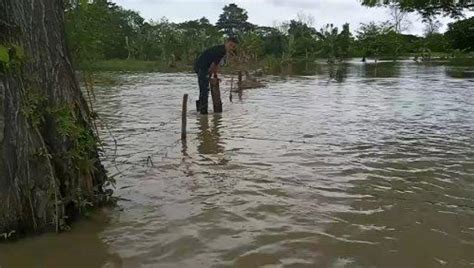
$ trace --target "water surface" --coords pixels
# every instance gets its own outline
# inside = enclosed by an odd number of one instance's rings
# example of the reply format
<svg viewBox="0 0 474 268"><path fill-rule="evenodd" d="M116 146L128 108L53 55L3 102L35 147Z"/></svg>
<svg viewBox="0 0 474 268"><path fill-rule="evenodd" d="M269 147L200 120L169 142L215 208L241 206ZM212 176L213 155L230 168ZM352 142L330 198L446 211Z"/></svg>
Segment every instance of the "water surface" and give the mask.
<svg viewBox="0 0 474 268"><path fill-rule="evenodd" d="M105 163L111 175L118 172L116 195L121 198L118 208L100 213L101 220L78 224L71 233L59 235L59 241L48 235L0 247L0 265L11 268L20 265L88 267L351 267L474 267L474 80L452 78L443 66L427 66L408 63L369 65L353 63L333 68L324 68L314 75L287 78L266 76L267 88L246 91L229 99L230 78L226 76L221 86L224 105L224 114L198 115L194 110L197 93L195 77L191 74L117 74L120 85L96 88L96 109L118 142L116 149L107 129L102 128L108 156ZM181 98L184 93L190 94L188 118L188 138L186 144L179 141Z"/></svg>

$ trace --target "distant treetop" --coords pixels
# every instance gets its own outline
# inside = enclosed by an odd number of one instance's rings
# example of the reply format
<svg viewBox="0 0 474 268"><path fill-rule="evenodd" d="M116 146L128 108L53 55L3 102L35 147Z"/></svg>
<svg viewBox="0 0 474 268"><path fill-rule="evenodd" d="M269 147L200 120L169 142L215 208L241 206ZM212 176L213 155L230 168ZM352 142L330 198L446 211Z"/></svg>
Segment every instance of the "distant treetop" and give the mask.
<svg viewBox="0 0 474 268"><path fill-rule="evenodd" d="M468 9L471 10L474 8L474 0L361 0L362 4L370 7L379 6L395 5L399 6L402 10L412 12L417 12L421 14L425 18L434 16L439 15L450 16L456 18L462 17L464 12Z"/></svg>

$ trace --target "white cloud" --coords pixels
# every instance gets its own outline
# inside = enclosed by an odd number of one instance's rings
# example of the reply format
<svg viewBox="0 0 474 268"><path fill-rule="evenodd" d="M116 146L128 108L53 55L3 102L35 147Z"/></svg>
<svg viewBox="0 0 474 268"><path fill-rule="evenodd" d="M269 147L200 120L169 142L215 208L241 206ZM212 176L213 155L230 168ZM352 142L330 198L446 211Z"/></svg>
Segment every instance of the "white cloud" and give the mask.
<svg viewBox="0 0 474 268"><path fill-rule="evenodd" d="M290 7L309 8L316 8L320 7L321 1L303 0L296 0L292 1L284 0L267 0L266 2L269 4L276 6Z"/></svg>

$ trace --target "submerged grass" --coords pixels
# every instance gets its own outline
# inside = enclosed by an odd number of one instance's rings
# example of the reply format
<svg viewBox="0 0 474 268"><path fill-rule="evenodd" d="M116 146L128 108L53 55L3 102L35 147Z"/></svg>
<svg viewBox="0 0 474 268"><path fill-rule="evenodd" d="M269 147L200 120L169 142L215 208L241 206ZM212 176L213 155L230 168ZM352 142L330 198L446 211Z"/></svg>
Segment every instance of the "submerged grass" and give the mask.
<svg viewBox="0 0 474 268"><path fill-rule="evenodd" d="M453 58L448 61L448 65L453 66L459 66L474 67L474 56L470 56L472 57L457 57Z"/></svg>

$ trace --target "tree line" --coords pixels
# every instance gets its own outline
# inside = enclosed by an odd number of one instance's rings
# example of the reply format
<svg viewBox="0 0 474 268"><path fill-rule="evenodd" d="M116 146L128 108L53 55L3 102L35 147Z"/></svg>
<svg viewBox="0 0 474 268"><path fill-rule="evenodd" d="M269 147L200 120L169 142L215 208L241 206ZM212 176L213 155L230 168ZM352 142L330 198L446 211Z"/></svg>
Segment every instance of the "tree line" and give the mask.
<svg viewBox="0 0 474 268"><path fill-rule="evenodd" d="M436 52L447 53L457 50L469 52L474 49L470 40L474 40L474 18L463 19L450 24L446 33L439 33L439 23L431 17L440 13L459 17L461 13L459 5L454 8L435 9L431 7L408 6L407 1L389 1L391 21L362 23L355 30L351 30L348 22L340 28L328 23L320 29L315 28L311 17L300 14L297 18L273 27L255 25L249 22L247 12L235 4L226 5L216 24L213 24L205 17L180 23L172 23L165 18L155 21L147 21L135 11L129 10L107 0L69 0L65 6L66 32L75 62L83 62L112 59L134 59L165 62L171 65L176 63L191 64L199 53L207 47L223 42L225 36L233 35L239 37L241 41L238 57L243 62L256 62L266 59L280 62L284 61L313 60L317 58L324 58L331 62L338 61L353 57L396 58L406 55L417 55L426 56ZM404 14L417 8L423 16L426 27L423 37L403 33ZM367 5L377 5L376 1L362 1Z"/></svg>

